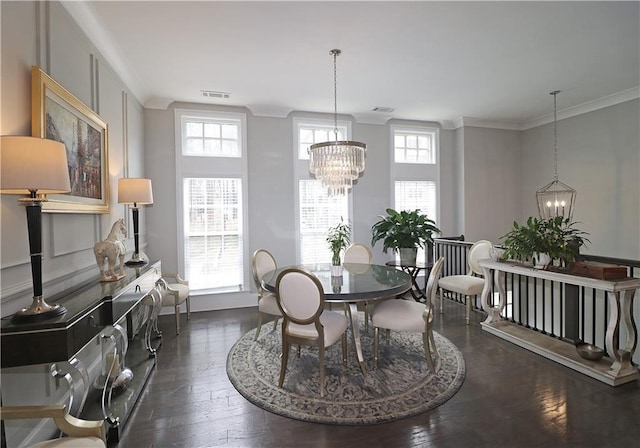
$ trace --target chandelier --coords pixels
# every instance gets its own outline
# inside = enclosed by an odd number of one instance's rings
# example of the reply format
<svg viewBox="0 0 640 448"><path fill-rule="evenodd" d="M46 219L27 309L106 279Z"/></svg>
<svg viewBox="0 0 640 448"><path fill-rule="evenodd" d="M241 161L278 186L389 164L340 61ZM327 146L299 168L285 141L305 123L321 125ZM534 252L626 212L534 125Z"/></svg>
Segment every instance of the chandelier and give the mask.
<svg viewBox="0 0 640 448"><path fill-rule="evenodd" d="M546 219L558 216L562 216L571 220L574 210L577 192L567 185L559 181L558 174L558 154L557 131L557 103L556 99L557 95L561 91L557 90L549 93L554 96L554 161L555 175L554 180L536 192L539 215L541 218Z"/></svg>
<svg viewBox="0 0 640 448"><path fill-rule="evenodd" d="M327 188L329 196L346 194L353 185L353 181L364 171L366 146L364 143L353 141L338 141L337 110L337 82L336 59L342 52L338 49L332 49L329 54L333 56L334 66L334 128L335 140L310 145L308 150L310 158L309 171L318 179L322 181L323 187Z"/></svg>

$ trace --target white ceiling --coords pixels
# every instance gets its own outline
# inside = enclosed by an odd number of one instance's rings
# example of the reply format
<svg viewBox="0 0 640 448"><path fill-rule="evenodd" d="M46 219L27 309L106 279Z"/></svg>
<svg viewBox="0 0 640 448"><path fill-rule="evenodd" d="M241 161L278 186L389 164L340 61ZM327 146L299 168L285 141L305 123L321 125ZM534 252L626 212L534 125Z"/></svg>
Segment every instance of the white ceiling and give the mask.
<svg viewBox="0 0 640 448"><path fill-rule="evenodd" d="M333 112L333 61L328 52L334 47L343 50L337 61L338 89L338 113L354 115L359 122L383 122L391 117L448 123L493 124L504 128L523 129L548 121L553 109L552 89L563 91L557 98L560 118L640 96L640 2L432 2L428 1L326 2L114 1L62 2L145 107L164 107L172 101L181 101L246 106L256 115L284 116L292 110ZM200 90L229 92L229 99L206 99ZM394 107L394 113L371 112L374 107Z"/></svg>

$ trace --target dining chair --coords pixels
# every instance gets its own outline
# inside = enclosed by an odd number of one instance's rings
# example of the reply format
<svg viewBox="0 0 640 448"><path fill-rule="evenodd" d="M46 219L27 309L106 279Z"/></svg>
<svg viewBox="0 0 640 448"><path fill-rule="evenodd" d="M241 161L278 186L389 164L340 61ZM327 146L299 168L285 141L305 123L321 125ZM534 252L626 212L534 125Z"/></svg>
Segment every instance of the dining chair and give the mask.
<svg viewBox="0 0 640 448"><path fill-rule="evenodd" d="M480 295L484 287L484 281L482 268L478 265L478 261L482 259L491 258L491 253L493 246L491 242L486 240L479 240L473 244L469 250L467 257L468 271L467 275L455 275L442 277L438 283L440 290L440 312L443 313L443 290L445 290L464 295L466 303L466 311L465 316L467 326L470 321L470 316L472 297Z"/></svg>
<svg viewBox="0 0 640 448"><path fill-rule="evenodd" d="M389 331L422 333L425 356L430 369L434 373L438 373L440 362L440 355L433 336L433 324L436 302L437 282L441 274L444 258L440 257L434 264L428 278L426 288L426 303L422 303L411 300L398 299L385 301L375 306L371 314L372 322L374 329L374 363L377 368L379 353L379 329L387 330L387 343L389 343Z"/></svg>
<svg viewBox="0 0 640 448"><path fill-rule="evenodd" d="M350 263L371 264L372 260L372 254L370 248L366 245L362 243L353 243L346 249L343 258L343 263Z"/></svg>
<svg viewBox="0 0 640 448"><path fill-rule="evenodd" d="M4 406L0 407L0 415L2 420L42 419L51 418L59 430L68 436L43 441L30 445L24 448L106 448L106 438L104 424L103 420L96 421L82 420L72 416L68 413L65 405L59 404L60 405L38 406Z"/></svg>
<svg viewBox="0 0 640 448"><path fill-rule="evenodd" d="M315 346L319 349L319 361L320 395L324 397L324 361L325 349L341 339L343 364L346 364L347 344L346 331L348 326L346 317L340 313L324 310L324 290L319 280L310 272L301 268L287 268L279 274L276 281L277 303L283 316L282 335L282 354L279 387L283 387L291 344Z"/></svg>
<svg viewBox="0 0 640 448"><path fill-rule="evenodd" d="M156 282L162 297L162 307L174 307L176 334L180 335L180 305L185 302L186 305L187 320L190 320L190 295L189 282L180 276L180 274L165 274ZM166 280L168 278L176 280L171 282Z"/></svg>
<svg viewBox="0 0 640 448"><path fill-rule="evenodd" d="M345 251L343 258L343 264L352 263L371 265L372 261L372 256L371 249L366 244L360 243L352 243ZM366 300L363 304L364 308L365 326L365 331L368 331L369 317L369 310L370 305Z"/></svg>
<svg viewBox="0 0 640 448"><path fill-rule="evenodd" d="M254 281L258 294L258 321L255 339L258 339L263 321L265 317L270 318L275 316L273 329L276 329L278 319L282 314L278 306L275 294L266 290L262 286L262 277L269 272L277 269L277 265L275 259L270 252L264 249L257 249L252 256L252 272Z"/></svg>

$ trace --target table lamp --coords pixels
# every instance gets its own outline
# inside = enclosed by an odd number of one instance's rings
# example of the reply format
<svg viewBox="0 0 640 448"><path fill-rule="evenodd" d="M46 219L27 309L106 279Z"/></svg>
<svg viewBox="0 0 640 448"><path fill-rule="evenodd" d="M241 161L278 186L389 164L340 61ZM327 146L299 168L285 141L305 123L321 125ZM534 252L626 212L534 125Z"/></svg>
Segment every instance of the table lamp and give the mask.
<svg viewBox="0 0 640 448"><path fill-rule="evenodd" d="M43 296L42 288L42 202L46 201L46 194L69 193L70 183L65 144L56 141L33 137L21 136L2 136L0 142L0 194L29 195L18 200L26 207L28 234L34 298L31 305L15 313L12 318L13 322L21 323L43 320L66 313L64 306L47 304Z"/></svg>
<svg viewBox="0 0 640 448"><path fill-rule="evenodd" d="M139 205L144 205L153 204L153 196L151 180L142 178L122 178L118 180L118 203L125 204L129 204L132 210L134 231L134 239L135 247L133 255L131 259L125 262L126 266L146 264L148 260L145 254L140 252L139 247Z"/></svg>

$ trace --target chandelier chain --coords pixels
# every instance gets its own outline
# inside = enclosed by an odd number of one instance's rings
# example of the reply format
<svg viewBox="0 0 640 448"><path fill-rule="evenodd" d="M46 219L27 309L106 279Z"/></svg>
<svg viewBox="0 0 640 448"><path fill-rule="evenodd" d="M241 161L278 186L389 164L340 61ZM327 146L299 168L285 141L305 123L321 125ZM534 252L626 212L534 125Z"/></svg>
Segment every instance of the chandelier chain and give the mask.
<svg viewBox="0 0 640 448"><path fill-rule="evenodd" d="M333 55L334 62L333 65L334 71L333 76L334 74L334 130L335 140L338 141L338 137L337 112L337 56L341 54L341 50L337 49L334 49L329 52Z"/></svg>
<svg viewBox="0 0 640 448"><path fill-rule="evenodd" d="M555 175L554 179L557 181L559 180L558 173L558 150L557 127L557 94L561 92L558 90L550 92L553 96L554 100L554 175Z"/></svg>

